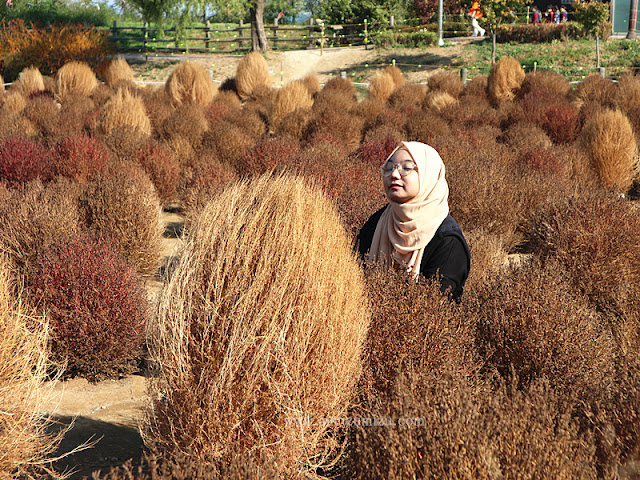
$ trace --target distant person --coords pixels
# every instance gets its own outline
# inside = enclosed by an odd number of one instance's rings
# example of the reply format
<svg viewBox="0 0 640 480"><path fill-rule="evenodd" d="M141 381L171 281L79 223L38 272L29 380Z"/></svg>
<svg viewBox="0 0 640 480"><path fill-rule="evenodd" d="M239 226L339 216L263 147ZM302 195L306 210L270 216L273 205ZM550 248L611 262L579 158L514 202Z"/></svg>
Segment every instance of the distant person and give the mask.
<svg viewBox="0 0 640 480"><path fill-rule="evenodd" d="M558 25L560 24L560 10L558 6L555 6L554 10L553 19L555 24Z"/></svg>
<svg viewBox="0 0 640 480"><path fill-rule="evenodd" d="M479 18L482 18L483 14L478 0L474 0L468 13L468 17L469 15L472 19L472 23L473 31L472 37L485 36L485 30L479 26L478 21Z"/></svg>
<svg viewBox="0 0 640 480"><path fill-rule="evenodd" d="M449 213L448 199L449 189L445 177L445 166L437 151L425 143L413 142L401 142L381 166L383 186L389 203L370 217L359 232L357 239L357 248L362 260L374 262L379 261L392 268L404 270L417 281L421 275L426 278L438 278L442 292L448 292L451 299L459 300L470 269L470 252L460 227Z"/></svg>
<svg viewBox="0 0 640 480"><path fill-rule="evenodd" d="M561 23L566 23L568 19L568 15L567 11L563 5L560 9L560 19Z"/></svg>
<svg viewBox="0 0 640 480"><path fill-rule="evenodd" d="M533 6L532 13L532 21L534 25L540 24L541 22L540 13L539 9L535 6Z"/></svg>
<svg viewBox="0 0 640 480"><path fill-rule="evenodd" d="M13 3L12 0L6 0L6 6L7 8L11 8L13 7Z"/></svg>
<svg viewBox="0 0 640 480"><path fill-rule="evenodd" d="M548 23L552 23L553 21L553 9L551 5L549 5L545 13L546 22Z"/></svg>

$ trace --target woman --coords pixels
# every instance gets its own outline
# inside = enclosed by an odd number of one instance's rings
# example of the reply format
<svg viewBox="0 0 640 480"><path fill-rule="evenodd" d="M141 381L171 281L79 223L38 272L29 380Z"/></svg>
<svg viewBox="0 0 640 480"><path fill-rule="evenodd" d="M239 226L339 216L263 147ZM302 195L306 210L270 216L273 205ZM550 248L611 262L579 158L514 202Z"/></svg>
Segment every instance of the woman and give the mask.
<svg viewBox="0 0 640 480"><path fill-rule="evenodd" d="M479 26L478 21L479 18L482 18L483 14L478 0L474 0L470 9L469 10L468 15L472 18L472 22L473 32L472 37L485 36L485 30Z"/></svg>
<svg viewBox="0 0 640 480"><path fill-rule="evenodd" d="M427 278L438 276L443 292L448 291L452 299L459 300L470 269L470 252L460 227L449 214L448 199L448 187L445 177L445 167L438 153L431 147L419 142L401 142L387 159L381 167L384 187L389 203L370 217L361 230L357 238L359 252L363 260L378 261L404 269L417 280L420 274Z"/></svg>

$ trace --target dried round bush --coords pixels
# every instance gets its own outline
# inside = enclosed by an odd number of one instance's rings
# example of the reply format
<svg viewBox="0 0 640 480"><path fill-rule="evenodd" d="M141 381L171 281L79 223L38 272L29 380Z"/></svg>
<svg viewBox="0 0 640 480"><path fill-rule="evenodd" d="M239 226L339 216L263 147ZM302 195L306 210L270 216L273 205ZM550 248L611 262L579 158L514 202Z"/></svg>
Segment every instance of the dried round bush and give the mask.
<svg viewBox="0 0 640 480"><path fill-rule="evenodd" d="M219 160L230 165L235 165L236 162L243 153L254 146L256 142L253 138L248 135L245 129L227 121L219 121L211 125L209 130L205 135L202 143L201 152L210 153L214 153Z"/></svg>
<svg viewBox="0 0 640 480"><path fill-rule="evenodd" d="M216 95L217 89L212 81L208 71L201 66L192 62L187 61L179 64L170 75L165 84L165 93L174 106L180 105L186 103L195 103L204 106L208 105Z"/></svg>
<svg viewBox="0 0 640 480"><path fill-rule="evenodd" d="M257 463L267 465L278 458L285 476L294 476L327 462L337 441L327 437L327 426L321 422L298 422L299 418L337 418L345 414L360 373L362 349L369 321L362 277L348 239L331 204L318 189L297 178L263 176L253 181L236 184L211 201L195 221L173 275L162 291L157 313L149 329L151 357L159 367L158 376L150 380L152 406L145 423L146 443L170 454L183 453L196 458L227 463L239 452L254 452Z"/></svg>
<svg viewBox="0 0 640 480"><path fill-rule="evenodd" d="M88 96L94 88L98 85L98 81L94 73L86 63L77 62L73 61L65 64L58 71L56 75L56 92L59 97L63 99L69 95L81 95Z"/></svg>
<svg viewBox="0 0 640 480"><path fill-rule="evenodd" d="M445 119L453 125L461 125L475 128L479 125L485 125L500 126L500 119L497 111L491 105L486 97L482 97L468 95L464 95L458 102L448 104L439 110L439 114Z"/></svg>
<svg viewBox="0 0 640 480"><path fill-rule="evenodd" d="M371 80L368 92L370 98L379 100L383 102L387 101L395 89L396 87L393 77L387 73L379 73Z"/></svg>
<svg viewBox="0 0 640 480"><path fill-rule="evenodd" d="M443 108L447 106L457 102L456 98L450 94L444 91L439 91L437 90L428 92L423 101L423 108L427 108L432 110L436 112L440 112Z"/></svg>
<svg viewBox="0 0 640 480"><path fill-rule="evenodd" d="M417 371L427 372L444 366L462 376L466 376L479 367L480 361L474 347L474 331L472 322L466 321L460 306L441 293L438 282L422 279L417 283L402 271L390 269L382 265L365 267L365 276L371 308L371 321L365 349L366 354L364 368L358 393L362 399L366 397L373 398L383 404L393 400L395 382L399 374ZM401 292L403 301L397 301L397 295Z"/></svg>
<svg viewBox="0 0 640 480"><path fill-rule="evenodd" d="M484 99L488 99L488 75L476 75L465 85L465 89L462 96L467 96L476 97Z"/></svg>
<svg viewBox="0 0 640 480"><path fill-rule="evenodd" d="M188 103L178 106L169 117L163 122L161 132L162 137L169 140L176 136L182 136L190 143L195 150L199 148L203 138L209 127L209 125L204 108L196 104Z"/></svg>
<svg viewBox="0 0 640 480"><path fill-rule="evenodd" d="M421 110L407 118L404 127L407 134L406 141L417 141L430 144L434 138L448 134L450 130L448 123L436 113L429 111Z"/></svg>
<svg viewBox="0 0 640 480"><path fill-rule="evenodd" d="M300 110L300 109L285 115L275 129L275 134L278 136L294 138L301 141L306 137L309 125L313 117L313 114L311 110Z"/></svg>
<svg viewBox="0 0 640 480"><path fill-rule="evenodd" d="M136 159L149 176L155 187L159 197L163 205L168 205L176 198L181 169L179 163L168 148L154 141L149 141L140 147L137 152Z"/></svg>
<svg viewBox="0 0 640 480"><path fill-rule="evenodd" d="M386 66L382 73L391 75L394 81L395 86L398 87L404 84L406 79L402 72L398 67L394 66Z"/></svg>
<svg viewBox="0 0 640 480"><path fill-rule="evenodd" d="M132 82L134 79L134 72L123 57L119 56L110 61L105 71L104 75L105 81L108 86L113 87L119 82L123 81Z"/></svg>
<svg viewBox="0 0 640 480"><path fill-rule="evenodd" d="M615 349L613 337L604 320L589 304L586 298L577 293L572 287L572 272L566 272L559 264L552 262L542 265L536 261L522 266L509 269L483 283L477 284L472 294L468 291L469 316L477 322L476 342L487 367L495 367L504 377L514 379L519 388L528 385L532 380L545 378L556 389L566 397L582 398L595 392L608 389L612 378Z"/></svg>
<svg viewBox="0 0 640 480"><path fill-rule="evenodd" d="M440 91L445 92L457 99L463 92L465 87L464 83L459 75L453 73L439 72L430 76L428 80L428 85L429 91Z"/></svg>
<svg viewBox="0 0 640 480"><path fill-rule="evenodd" d="M637 145L634 133L628 118L620 111L607 110L597 114L585 123L581 133L580 140L583 147L590 155L595 169L603 185L614 190L625 193L629 190L638 173L638 156Z"/></svg>
<svg viewBox="0 0 640 480"><path fill-rule="evenodd" d="M242 102L238 96L235 92L219 89L217 94L214 98L212 104L218 104L227 106L231 109L238 109L242 107Z"/></svg>
<svg viewBox="0 0 640 480"><path fill-rule="evenodd" d="M10 91L17 91L26 97L28 97L33 93L45 90L44 80L38 68L33 66L27 68L20 72L18 80L12 84Z"/></svg>
<svg viewBox="0 0 640 480"><path fill-rule="evenodd" d="M598 73L592 73L585 78L581 83L577 85L575 96L578 101L583 103L592 102L598 103L602 106L608 108L615 108L616 86L612 81L601 77Z"/></svg>
<svg viewBox="0 0 640 480"><path fill-rule="evenodd" d="M13 191L3 199L0 205L0 250L7 253L11 261L20 273L24 275L40 251L59 239L76 233L79 229L79 216L77 204L79 188L64 178L45 186L39 181L31 182L20 189Z"/></svg>
<svg viewBox="0 0 640 480"><path fill-rule="evenodd" d="M216 195L237 180L237 174L235 168L228 163L222 162L215 157L217 156L210 154L204 154L196 157L190 162L185 170L181 180L180 191L183 207L188 224L202 211L207 203Z"/></svg>
<svg viewBox="0 0 640 480"><path fill-rule="evenodd" d="M59 106L52 97L45 95L40 95L28 100L27 104L23 112L25 117L32 122L39 130L43 130L46 123L53 120L58 114L60 108Z"/></svg>
<svg viewBox="0 0 640 480"><path fill-rule="evenodd" d="M11 138L0 144L0 181L10 188L15 188L38 178L46 182L51 180L53 163L52 159L52 155L48 148L37 142L32 140L17 138Z"/></svg>
<svg viewBox="0 0 640 480"><path fill-rule="evenodd" d="M564 76L555 72L548 70L540 70L533 72L528 72L525 76L517 96L518 98L522 98L527 94L536 91L540 91L549 93L555 96L561 97L565 100L569 99L571 95L573 87Z"/></svg>
<svg viewBox="0 0 640 480"><path fill-rule="evenodd" d="M465 230L464 234L470 249L471 257L471 268L465 285L467 289L473 289L475 284L493 277L501 271L508 262L507 252L503 243L499 236L488 232L485 228L480 227L470 230Z"/></svg>
<svg viewBox="0 0 640 480"><path fill-rule="evenodd" d="M371 96L366 98L358 104L356 113L364 119L364 127L365 131L378 127L378 117L387 110L387 106L385 102Z"/></svg>
<svg viewBox="0 0 640 480"><path fill-rule="evenodd" d="M326 109L315 113L309 125L308 135L312 140L314 136L321 136L327 134L344 147L349 152L356 150L361 142L364 124L364 120L360 117L356 115L334 109Z"/></svg>
<svg viewBox="0 0 640 480"><path fill-rule="evenodd" d="M385 135L387 136L374 137L376 138L369 137L364 140L356 151L352 153L352 158L368 163L376 167L380 167L398 145L399 141L397 137L393 135Z"/></svg>
<svg viewBox="0 0 640 480"><path fill-rule="evenodd" d="M567 105L567 102L560 96L552 92L546 92L541 90L537 90L528 93L521 98L514 102L514 106L511 110L505 123L507 125L519 122L533 123L542 127L545 121L548 110L552 107L559 104Z"/></svg>
<svg viewBox="0 0 640 480"><path fill-rule="evenodd" d="M305 86L308 90L312 97L319 92L321 88L319 80L317 76L313 74L309 74L304 77L300 80Z"/></svg>
<svg viewBox="0 0 640 480"><path fill-rule="evenodd" d="M513 100L518 92L525 78L525 73L517 60L511 57L506 56L499 59L492 68L491 72L488 78L488 92L491 102L496 105L502 102Z"/></svg>
<svg viewBox="0 0 640 480"><path fill-rule="evenodd" d="M96 106L92 99L83 95L76 95L70 94L61 102L59 112L57 116L47 118L43 127L44 134L44 138L49 144L53 144L65 137L82 133L89 122L89 117L97 115Z"/></svg>
<svg viewBox="0 0 640 480"><path fill-rule="evenodd" d="M161 127L164 121L170 116L174 109L169 99L164 93L164 89L160 88L154 89L148 87L142 90L142 99L144 103L146 111L151 123L153 134L157 136L161 130Z"/></svg>
<svg viewBox="0 0 640 480"><path fill-rule="evenodd" d="M541 380L523 391L516 391L498 379L493 382L499 385L492 389L484 382L459 376L442 369L430 372L405 372L395 380L393 400L379 406L369 400L350 415L356 421L350 429L343 478L369 480L434 478L445 479L489 480L499 478L514 478L530 480L541 478L597 478L596 449L590 432L585 432L572 414L574 405L562 406L562 396Z"/></svg>
<svg viewBox="0 0 640 480"><path fill-rule="evenodd" d="M337 76L332 78L326 83L322 89L322 91L328 92L333 91L340 91L344 93L348 96L355 97L356 95L356 90L352 80L348 78L342 78L341 76Z"/></svg>
<svg viewBox="0 0 640 480"><path fill-rule="evenodd" d="M30 300L49 318L51 329L51 353L54 360L66 366L65 375L81 375L93 380L105 377L115 377L135 370L137 360L141 357L145 326L149 311L146 294L135 274L135 268L121 257L115 248L107 242L96 240L87 235L80 235L56 242L40 253L29 279Z"/></svg>
<svg viewBox="0 0 640 480"><path fill-rule="evenodd" d="M425 85L410 83L408 83L401 86L397 87L391 95L388 100L389 105L393 107L415 106L420 107L428 89Z"/></svg>
<svg viewBox="0 0 640 480"><path fill-rule="evenodd" d="M240 177L258 176L268 172L281 170L295 163L301 150L300 141L287 137L274 137L263 140L256 145L241 156L236 164L236 171Z"/></svg>
<svg viewBox="0 0 640 480"><path fill-rule="evenodd" d="M551 140L543 129L531 123L518 122L511 125L502 133L501 140L515 150L519 154L530 150L550 148L553 144Z"/></svg>
<svg viewBox="0 0 640 480"><path fill-rule="evenodd" d="M402 132L397 128L387 125L381 125L381 126L368 130L365 134L364 141L379 141L387 138L388 137L392 138L396 140L396 145L400 142L405 135L404 132Z"/></svg>
<svg viewBox="0 0 640 480"><path fill-rule="evenodd" d="M5 84L4 80L2 76L0 76L0 94L4 94L5 92Z"/></svg>
<svg viewBox="0 0 640 480"><path fill-rule="evenodd" d="M617 324L626 319L632 319L640 327L640 294L640 220L633 205L611 193L593 191L565 201L553 203L543 208L533 219L531 244L534 254L545 260L557 260L565 267L569 279L596 307L607 315L615 332Z"/></svg>
<svg viewBox="0 0 640 480"><path fill-rule="evenodd" d="M53 165L53 173L73 180L80 183L85 183L95 176L103 172L111 160L111 152L96 138L80 134L64 138L54 146L55 157Z"/></svg>
<svg viewBox="0 0 640 480"><path fill-rule="evenodd" d="M125 162L135 162L136 152L140 145L143 144L149 140L149 136L137 130L126 127L118 127L113 130L110 135L101 135L97 137L112 154L114 161Z"/></svg>
<svg viewBox="0 0 640 480"><path fill-rule="evenodd" d="M18 91L7 93L4 98L4 102L2 105L2 114L4 115L13 113L16 114L21 113L26 107L27 103L27 99L23 94Z"/></svg>
<svg viewBox="0 0 640 480"><path fill-rule="evenodd" d="M22 478L63 478L51 469L50 465L61 437L50 434L55 421L43 413L43 404L46 398L48 388L45 384L45 379L51 368L48 355L49 328L45 318L31 315L26 311L20 297L11 295L15 288L12 282L10 267L6 258L0 256L0 442L2 449L0 456L0 477L5 479Z"/></svg>
<svg viewBox="0 0 640 480"><path fill-rule="evenodd" d="M616 107L626 113L628 112L640 104L640 79L631 73L624 73L618 80L617 87L615 90L615 103Z"/></svg>
<svg viewBox="0 0 640 480"><path fill-rule="evenodd" d="M309 91L301 81L294 81L289 83L278 91L272 109L269 122L273 131L277 130L285 116L297 110L310 110L313 104L313 99Z"/></svg>
<svg viewBox="0 0 640 480"><path fill-rule="evenodd" d="M546 111L544 120L542 124L543 129L547 132L552 140L557 144L562 144L571 143L575 141L581 129L579 114L577 108L568 102L553 104Z"/></svg>
<svg viewBox="0 0 640 480"><path fill-rule="evenodd" d="M268 112L264 112L247 102L242 109L233 110L226 118L227 121L238 127L255 141L259 141L261 137L267 133Z"/></svg>
<svg viewBox="0 0 640 480"><path fill-rule="evenodd" d="M321 90L315 96L313 107L313 111L320 112L326 110L336 110L344 112L351 112L357 109L358 103L354 87L353 91L348 88L349 84L338 83L345 88L338 87L330 82L336 81L333 79ZM342 82L350 82L350 80L345 80Z"/></svg>
<svg viewBox="0 0 640 480"><path fill-rule="evenodd" d="M147 136L151 135L151 123L147 115L144 103L141 98L132 96L127 90L119 90L104 106L100 112L100 117L98 125L98 129L101 134L108 135L112 134L117 128L123 128L135 130Z"/></svg>
<svg viewBox="0 0 640 480"><path fill-rule="evenodd" d="M38 135L38 129L34 123L21 114L8 114L0 111L0 141L8 141L12 139L22 138L23 139L36 139Z"/></svg>
<svg viewBox="0 0 640 480"><path fill-rule="evenodd" d="M163 230L160 221L161 204L154 186L145 172L138 165L114 165L113 170L97 177L89 183L79 199L79 203L82 222L99 237L112 240L115 247L122 255L133 263L139 272L150 274L155 272L159 265Z"/></svg>
<svg viewBox="0 0 640 480"><path fill-rule="evenodd" d="M265 87L271 90L272 84L272 80L267 61L261 53L257 52L250 52L242 58L237 67L235 79L235 84L237 92L241 99L246 100L254 94L254 91L260 87Z"/></svg>

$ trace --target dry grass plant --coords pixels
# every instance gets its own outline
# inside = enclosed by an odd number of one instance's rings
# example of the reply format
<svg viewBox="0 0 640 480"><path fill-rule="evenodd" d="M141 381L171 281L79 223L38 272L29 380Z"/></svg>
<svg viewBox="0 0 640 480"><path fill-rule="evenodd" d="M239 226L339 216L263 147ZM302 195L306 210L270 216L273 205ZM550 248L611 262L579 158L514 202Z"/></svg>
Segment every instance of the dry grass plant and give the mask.
<svg viewBox="0 0 640 480"><path fill-rule="evenodd" d="M463 92L463 96L468 96L481 98L488 99L488 75L476 75L468 81Z"/></svg>
<svg viewBox="0 0 640 480"><path fill-rule="evenodd" d="M437 90L435 91L431 91L427 93L423 101L423 108L427 108L432 110L436 112L440 112L444 108L452 104L457 102L457 98L445 91L441 91Z"/></svg>
<svg viewBox="0 0 640 480"><path fill-rule="evenodd" d="M519 122L511 125L502 133L501 140L519 153L523 153L530 150L537 150L550 148L553 144L549 137L542 128L530 123Z"/></svg>
<svg viewBox="0 0 640 480"><path fill-rule="evenodd" d="M212 81L208 72L201 66L192 62L186 61L177 66L165 83L165 91L166 95L175 107L187 103L194 103L204 106L208 105L216 95L217 89Z"/></svg>
<svg viewBox="0 0 640 480"><path fill-rule="evenodd" d="M12 86L11 90L15 90L21 92L25 97L29 97L33 93L45 90L44 79L37 67L29 67L20 72L18 79Z"/></svg>
<svg viewBox="0 0 640 480"><path fill-rule="evenodd" d="M638 173L638 153L636 139L628 118L620 111L607 110L597 114L584 125L580 137L581 143L586 152L590 154L593 166L604 186L622 193L627 193Z"/></svg>
<svg viewBox="0 0 640 480"><path fill-rule="evenodd" d="M371 80L369 90L369 98L376 99L386 103L396 87L393 77L387 73L379 73Z"/></svg>
<svg viewBox="0 0 640 480"><path fill-rule="evenodd" d="M11 114L0 112L0 141L4 142L13 138L20 138L31 139L36 138L39 132L36 125L22 114Z"/></svg>
<svg viewBox="0 0 640 480"><path fill-rule="evenodd" d="M272 85L272 80L267 61L261 53L257 52L250 52L242 58L236 70L235 83L237 92L241 99L245 100L251 97L256 89L260 87L271 89Z"/></svg>
<svg viewBox="0 0 640 480"><path fill-rule="evenodd" d="M388 66L381 72L384 74L389 74L393 79L395 86L398 87L402 85L406 82L406 78L402 72L398 67L394 66Z"/></svg>
<svg viewBox="0 0 640 480"><path fill-rule="evenodd" d="M296 178L263 176L251 182L237 183L212 200L195 221L175 271L163 290L155 319L149 333L152 357L159 370L150 386L153 404L146 421L146 443L161 450L227 464L239 451L254 455L258 464L267 466L277 458L289 479L303 476L330 459L336 441L326 436L329 428L322 420L341 416L346 411L360 372L362 347L369 322L362 276L333 206L317 189Z"/></svg>
<svg viewBox="0 0 640 480"><path fill-rule="evenodd" d="M305 85L312 97L320 91L321 87L319 80L317 76L312 74L310 74L299 80Z"/></svg>
<svg viewBox="0 0 640 480"><path fill-rule="evenodd" d="M527 94L536 91L546 92L548 94L561 97L565 100L570 99L573 88L570 82L562 75L552 71L546 70L538 70L538 71L526 73L517 96L519 99L522 98Z"/></svg>
<svg viewBox="0 0 640 480"><path fill-rule="evenodd" d="M142 168L136 165L119 164L113 167L112 171L98 176L89 183L79 199L81 221L99 237L110 239L123 255L135 264L139 273L154 274L159 265L163 230L160 222L161 204L153 184Z"/></svg>
<svg viewBox="0 0 640 480"><path fill-rule="evenodd" d="M170 116L163 122L161 132L162 137L169 140L176 136L182 136L189 142L194 149L198 149L206 132L209 130L209 123L206 116L204 108L196 104L186 103L176 108Z"/></svg>
<svg viewBox="0 0 640 480"><path fill-rule="evenodd" d="M87 64L73 61L66 64L61 67L56 74L56 93L62 99L69 95L83 95L88 96L98 84L98 81L95 74Z"/></svg>
<svg viewBox="0 0 640 480"><path fill-rule="evenodd" d="M591 102L597 103L606 108L615 108L616 86L611 80L605 79L598 73L592 73L585 78L581 83L576 86L575 97L579 105Z"/></svg>
<svg viewBox="0 0 640 480"><path fill-rule="evenodd" d="M127 62L123 57L118 56L109 63L104 73L105 83L111 87L115 87L117 83L122 81L131 82L134 80L134 73L133 71Z"/></svg>
<svg viewBox="0 0 640 480"><path fill-rule="evenodd" d="M58 479L65 477L51 470L52 457L62 436L49 433L54 420L42 413L44 398L48 389L44 381L51 368L48 358L48 325L45 318L30 315L19 297L15 298L11 293L15 290L12 280L8 261L4 256L0 256L0 443L2 447L0 454L0 478L6 479L23 478L37 479L51 478Z"/></svg>
<svg viewBox="0 0 640 480"><path fill-rule="evenodd" d="M442 91L447 93L454 98L458 98L463 92L465 88L464 83L459 75L453 73L439 72L430 76L428 80L428 85L429 91Z"/></svg>
<svg viewBox="0 0 640 480"><path fill-rule="evenodd" d="M27 99L23 94L18 91L12 92L11 91L5 95L4 102L2 105L2 113L6 115L11 113L18 114L22 112L26 108L27 104Z"/></svg>
<svg viewBox="0 0 640 480"><path fill-rule="evenodd" d="M448 123L435 112L428 110L419 110L416 114L409 116L406 120L404 127L407 134L407 141L417 141L429 144L437 137L449 134L450 130Z"/></svg>
<svg viewBox="0 0 640 480"><path fill-rule="evenodd" d="M12 191L0 204L0 248L10 259L18 272L25 274L41 250L59 239L78 232L80 227L77 203L77 198L80 192L78 187L66 179L60 179L55 182L45 186L39 181L34 181L17 190Z"/></svg>
<svg viewBox="0 0 640 480"><path fill-rule="evenodd" d="M424 85L412 83L405 83L394 90L388 100L389 105L393 107L398 107L411 106L420 107L428 90L428 87Z"/></svg>
<svg viewBox="0 0 640 480"><path fill-rule="evenodd" d="M511 57L501 57L493 67L488 78L488 92L491 102L496 105L506 101L512 101L520 89L525 77L525 73L517 60Z"/></svg>
<svg viewBox="0 0 640 480"><path fill-rule="evenodd" d="M134 130L142 134L149 136L151 135L151 123L147 115L144 103L141 98L135 97L125 90L119 90L104 106L100 112L100 116L98 124L98 129L101 134L109 136L118 128L122 128Z"/></svg>
<svg viewBox="0 0 640 480"><path fill-rule="evenodd" d="M277 130L285 116L297 110L310 110L313 105L313 99L311 94L305 85L300 81L292 81L278 91L271 112L270 123L272 130Z"/></svg>

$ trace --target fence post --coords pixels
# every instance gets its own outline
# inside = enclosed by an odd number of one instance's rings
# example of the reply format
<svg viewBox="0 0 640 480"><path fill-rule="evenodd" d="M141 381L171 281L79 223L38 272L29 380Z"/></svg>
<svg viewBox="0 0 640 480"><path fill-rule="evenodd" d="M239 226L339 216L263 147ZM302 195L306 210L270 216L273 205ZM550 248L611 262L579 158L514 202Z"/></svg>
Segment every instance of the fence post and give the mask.
<svg viewBox="0 0 640 480"><path fill-rule="evenodd" d="M277 49L278 35L278 19L277 16L274 20L274 30L273 28L274 34L274 49Z"/></svg>
<svg viewBox="0 0 640 480"><path fill-rule="evenodd" d="M364 19L364 38L365 50L369 49L368 48L368 20L366 19Z"/></svg>
<svg viewBox="0 0 640 480"><path fill-rule="evenodd" d="M599 67L597 68L598 72L602 78L605 78L605 68L603 67Z"/></svg>
<svg viewBox="0 0 640 480"><path fill-rule="evenodd" d="M173 28L174 36L174 40L175 48L177 49L179 48L178 33L177 28L175 25Z"/></svg>
<svg viewBox="0 0 640 480"><path fill-rule="evenodd" d="M323 21L321 24L321 56L323 55L323 51L325 38L324 39L325 30L325 26Z"/></svg>
<svg viewBox="0 0 640 480"><path fill-rule="evenodd" d="M462 67L460 71L460 76L463 82L463 84L466 84L468 75L467 68Z"/></svg>
<svg viewBox="0 0 640 480"><path fill-rule="evenodd" d="M112 36L115 38L117 38L117 30L118 32L117 21L115 20L113 21L112 32ZM116 51L117 49L117 40L114 40L114 44Z"/></svg>
<svg viewBox="0 0 640 480"><path fill-rule="evenodd" d="M208 51L210 48L210 21L208 20L206 20L205 27L205 35L206 39L205 42L205 47Z"/></svg>
<svg viewBox="0 0 640 480"><path fill-rule="evenodd" d="M390 21L390 25L389 25L391 29L395 28L395 19L393 15L391 15L389 21Z"/></svg>
<svg viewBox="0 0 640 480"><path fill-rule="evenodd" d="M148 37L148 22L145 21L143 25L143 48L145 56L145 63L148 59L148 43L147 45Z"/></svg>
<svg viewBox="0 0 640 480"><path fill-rule="evenodd" d="M241 50L243 47L243 41L241 40L243 33L243 21L244 20L240 19L238 28L236 29L238 33L238 48Z"/></svg>
<svg viewBox="0 0 640 480"><path fill-rule="evenodd" d="M600 69L600 51L599 40L599 36L600 35L596 34L596 68L599 69Z"/></svg>

